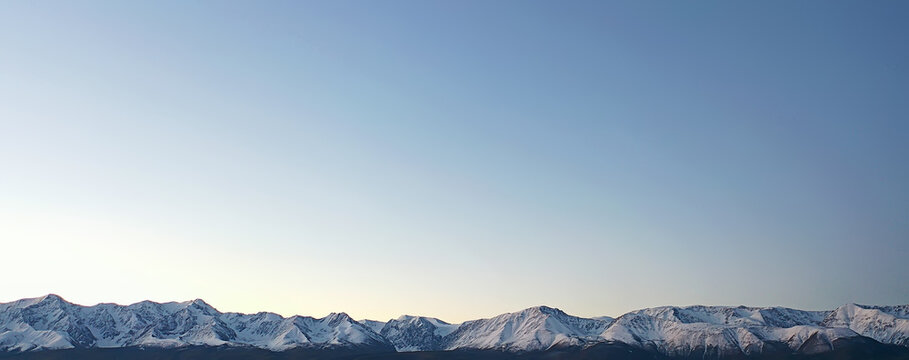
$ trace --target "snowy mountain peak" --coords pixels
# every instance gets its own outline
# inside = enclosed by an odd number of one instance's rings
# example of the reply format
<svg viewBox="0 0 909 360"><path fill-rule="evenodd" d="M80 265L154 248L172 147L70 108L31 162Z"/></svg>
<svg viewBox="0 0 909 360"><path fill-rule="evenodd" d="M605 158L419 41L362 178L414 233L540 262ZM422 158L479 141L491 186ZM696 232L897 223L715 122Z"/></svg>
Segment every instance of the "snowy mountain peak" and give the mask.
<svg viewBox="0 0 909 360"><path fill-rule="evenodd" d="M201 299L197 298L189 302L190 305L198 307L204 307L211 308L211 304L210 306L208 303Z"/></svg>
<svg viewBox="0 0 909 360"><path fill-rule="evenodd" d="M40 302L52 302L56 303L65 302L65 300L60 296L56 294L51 293L44 296L40 298Z"/></svg>
<svg viewBox="0 0 909 360"><path fill-rule="evenodd" d="M538 306L534 306L520 311L519 313L528 314L537 314L546 315L559 316L568 315L559 309L542 305Z"/></svg>
<svg viewBox="0 0 909 360"><path fill-rule="evenodd" d="M507 313L492 318L465 322L455 331L446 338L448 349L466 348L477 349L496 349L514 351L525 351L544 350L554 347L583 345L596 340L597 336L610 324L605 321L575 317L567 314L558 309L545 306L538 306L511 313Z"/></svg>
<svg viewBox="0 0 909 360"><path fill-rule="evenodd" d="M330 324L334 325L344 323L356 323L356 321L352 319L349 315L343 312L337 313L331 313L327 316L321 320Z"/></svg>
<svg viewBox="0 0 909 360"><path fill-rule="evenodd" d="M457 329L459 325L454 325L435 318L417 316L403 315L395 319L391 320L384 324L380 331L381 335L390 341L398 351L417 351L440 350L443 348L443 341L444 337Z"/></svg>
<svg viewBox="0 0 909 360"><path fill-rule="evenodd" d="M418 316L406 315L402 315L397 318L393 320L395 321L402 322L410 322L417 321L422 317Z"/></svg>
<svg viewBox="0 0 909 360"><path fill-rule="evenodd" d="M44 296L32 298L26 298L5 304L9 306L23 308L37 305L42 304L45 306L64 306L69 303L64 300L63 298L58 295L54 294L49 294Z"/></svg>
<svg viewBox="0 0 909 360"><path fill-rule="evenodd" d="M221 313L208 303L201 299L196 299L186 303L186 308L198 311L206 315L214 316Z"/></svg>

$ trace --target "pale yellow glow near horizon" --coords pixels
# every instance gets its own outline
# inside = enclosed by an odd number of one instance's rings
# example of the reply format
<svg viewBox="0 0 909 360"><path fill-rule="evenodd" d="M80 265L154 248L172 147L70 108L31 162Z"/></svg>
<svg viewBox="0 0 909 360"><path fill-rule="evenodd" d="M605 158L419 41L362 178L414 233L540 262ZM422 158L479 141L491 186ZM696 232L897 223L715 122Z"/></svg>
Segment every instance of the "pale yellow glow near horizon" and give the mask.
<svg viewBox="0 0 909 360"><path fill-rule="evenodd" d="M387 320L404 314L430 316L454 323L496 315L536 305L560 306L557 304L516 304L509 306L507 296L504 302L481 296L438 296L432 286L409 285L410 291L403 295L398 287L369 286L372 280L357 267L345 272L345 264L322 261L319 256L306 256L302 254L265 254L251 247L243 251L201 245L173 233L160 232L137 223L123 224L114 219L67 212L0 210L0 238L12 241L4 241L5 267L17 270L0 292L0 303L54 293L75 304L117 303L124 305L146 300L159 302L184 301L201 298L222 312L254 313L264 311L277 313L284 316L301 315L321 317L333 312L345 312L357 319ZM307 267L323 267L336 264L337 277L307 277ZM351 276L367 276L363 282L351 283ZM494 288L485 291L494 294ZM575 314L593 316L597 314Z"/></svg>

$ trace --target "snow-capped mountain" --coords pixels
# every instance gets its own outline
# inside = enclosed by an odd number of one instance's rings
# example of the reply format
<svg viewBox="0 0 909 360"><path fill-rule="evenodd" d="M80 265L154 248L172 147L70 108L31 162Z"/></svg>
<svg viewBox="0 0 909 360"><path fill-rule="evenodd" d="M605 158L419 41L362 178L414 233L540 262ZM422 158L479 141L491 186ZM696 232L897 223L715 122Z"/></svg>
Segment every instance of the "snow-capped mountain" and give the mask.
<svg viewBox="0 0 909 360"><path fill-rule="evenodd" d="M831 312L826 316L821 324L830 327L846 327L863 336L868 337L883 343L905 346L909 347L909 305L891 306L869 306L853 304L847 304Z"/></svg>
<svg viewBox="0 0 909 360"><path fill-rule="evenodd" d="M854 343L884 343L909 348L909 306L872 306L848 304L831 311L807 311L778 307L765 308L712 306L660 307L633 311L614 319L609 317L583 318L569 315L555 308L539 306L490 318L450 324L438 319L418 316L404 316L384 322L369 320L355 321L342 312L320 318L301 316L286 317L264 312L254 314L222 313L201 300L161 303L146 301L130 305L103 304L84 306L72 304L55 295L0 304L0 352L16 352L52 349L142 347L167 348L194 346L250 347L278 351L293 349L353 349L390 352L396 351L483 350L514 352L530 352L561 348L586 348L599 344L617 344L674 357L720 358L775 353L816 353L830 351Z"/></svg>
<svg viewBox="0 0 909 360"><path fill-rule="evenodd" d="M440 350L445 348L445 343L443 339L448 335L458 329L459 325L453 325L435 318L405 315L396 319L390 320L381 328L380 334L393 344L397 351L425 351Z"/></svg>
<svg viewBox="0 0 909 360"><path fill-rule="evenodd" d="M525 309L519 312L503 314L489 319L474 320L463 323L453 332L444 338L444 348L448 350L459 349L491 349L513 351L527 351L544 350L553 347L583 345L597 340L598 335L604 331L610 323L609 321L581 318L568 315L558 309L542 306Z"/></svg>

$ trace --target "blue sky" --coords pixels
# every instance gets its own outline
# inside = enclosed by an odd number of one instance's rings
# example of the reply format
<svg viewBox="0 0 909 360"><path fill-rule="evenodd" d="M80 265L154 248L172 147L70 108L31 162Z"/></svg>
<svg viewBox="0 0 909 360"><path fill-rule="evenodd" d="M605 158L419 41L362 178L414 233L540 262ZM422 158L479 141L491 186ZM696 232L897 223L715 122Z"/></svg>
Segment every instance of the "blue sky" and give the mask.
<svg viewBox="0 0 909 360"><path fill-rule="evenodd" d="M899 2L679 2L407 1L365 2L8 1L0 4L0 230L7 266L21 270L0 293L0 302L53 292L80 303L205 299L223 311L322 315L334 310L382 320L409 312L460 321L546 303L578 315L617 315L633 309L666 304L778 305L822 310L848 302L887 304L907 302L909 265L909 44L908 6Z"/></svg>

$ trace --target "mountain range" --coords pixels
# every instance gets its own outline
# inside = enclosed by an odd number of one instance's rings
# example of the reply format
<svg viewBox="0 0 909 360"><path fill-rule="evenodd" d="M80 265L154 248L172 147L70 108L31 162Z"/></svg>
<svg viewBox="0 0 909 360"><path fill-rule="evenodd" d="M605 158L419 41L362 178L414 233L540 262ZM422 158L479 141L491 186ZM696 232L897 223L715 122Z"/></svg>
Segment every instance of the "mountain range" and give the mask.
<svg viewBox="0 0 909 360"><path fill-rule="evenodd" d="M656 356L676 358L723 358L756 357L778 354L821 354L852 346L874 344L909 351L909 305L879 306L848 304L829 311L807 311L781 307L671 306L642 309L616 317L583 318L570 315L556 308L538 306L489 318L451 324L435 318L418 316L404 316L386 321L356 320L344 313L334 313L322 318L303 316L283 317L277 314L264 312L254 314L222 313L201 300L160 303L145 301L129 305L101 304L90 306L76 305L52 294L43 297L26 299L0 304L0 352L8 354L32 353L44 350L125 348L174 349L198 346L261 349L274 352L293 350L352 350L377 353L399 352L490 351L513 354L522 354L572 348L577 349L617 345Z"/></svg>

